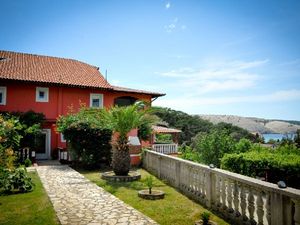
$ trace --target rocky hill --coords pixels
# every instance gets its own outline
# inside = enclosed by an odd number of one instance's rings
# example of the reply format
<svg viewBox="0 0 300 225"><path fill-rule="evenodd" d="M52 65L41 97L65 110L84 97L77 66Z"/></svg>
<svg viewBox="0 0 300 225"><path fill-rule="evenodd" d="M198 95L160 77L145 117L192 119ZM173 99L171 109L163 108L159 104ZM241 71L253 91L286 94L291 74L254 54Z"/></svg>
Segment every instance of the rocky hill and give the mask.
<svg viewBox="0 0 300 225"><path fill-rule="evenodd" d="M256 132L263 133L295 133L297 129L300 129L300 122L298 121L271 120L251 117L246 117L227 115L199 115L200 118L208 120L215 124L221 122L231 123L232 124L243 128L251 132L256 133Z"/></svg>

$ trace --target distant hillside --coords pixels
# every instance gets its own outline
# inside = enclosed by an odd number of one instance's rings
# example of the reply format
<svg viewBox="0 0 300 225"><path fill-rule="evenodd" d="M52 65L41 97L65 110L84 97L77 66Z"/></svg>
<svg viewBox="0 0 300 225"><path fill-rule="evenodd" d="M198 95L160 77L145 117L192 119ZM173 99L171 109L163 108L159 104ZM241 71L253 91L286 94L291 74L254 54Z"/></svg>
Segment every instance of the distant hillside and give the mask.
<svg viewBox="0 0 300 225"><path fill-rule="evenodd" d="M208 120L215 124L221 122L231 123L232 124L243 128L251 132L268 133L295 133L297 129L300 129L300 121L292 121L276 120L272 120L250 117L246 117L227 115L199 115L200 118Z"/></svg>

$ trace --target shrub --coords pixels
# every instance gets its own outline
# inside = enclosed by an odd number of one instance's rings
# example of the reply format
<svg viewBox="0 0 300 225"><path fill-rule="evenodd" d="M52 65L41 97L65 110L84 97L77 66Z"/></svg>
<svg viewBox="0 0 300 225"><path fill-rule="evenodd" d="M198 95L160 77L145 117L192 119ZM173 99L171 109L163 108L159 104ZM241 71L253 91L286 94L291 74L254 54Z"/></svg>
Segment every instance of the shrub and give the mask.
<svg viewBox="0 0 300 225"><path fill-rule="evenodd" d="M145 180L145 183L149 190L149 194L153 193L152 192L152 191L154 180L152 176L147 176Z"/></svg>
<svg viewBox="0 0 300 225"><path fill-rule="evenodd" d="M111 159L111 147L110 140L111 142L112 131L108 124L105 124L101 117L101 110L93 109L89 109L83 108L76 114L70 114L66 116L62 116L58 119L57 124L58 131L63 133L66 140L68 144L68 148L71 154L72 162L78 166L82 166L87 169L99 168L101 163L109 163Z"/></svg>
<svg viewBox="0 0 300 225"><path fill-rule="evenodd" d="M25 159L24 163L25 167L30 167L32 164L31 160L27 158L28 159Z"/></svg>
<svg viewBox="0 0 300 225"><path fill-rule="evenodd" d="M205 213L204 211L201 215L201 218L203 222L203 225L208 225L208 224L210 217L210 213L205 211Z"/></svg>
<svg viewBox="0 0 300 225"><path fill-rule="evenodd" d="M187 146L183 144L183 145L179 147L179 151L181 152L181 157L184 159L196 162L203 163L203 160L201 158L201 154L198 152L194 150L189 146Z"/></svg>
<svg viewBox="0 0 300 225"><path fill-rule="evenodd" d="M250 150L252 146L252 142L250 140L243 138L234 146L236 147L236 151L239 153L244 152L246 152Z"/></svg>
<svg viewBox="0 0 300 225"><path fill-rule="evenodd" d="M251 151L243 153L226 154L221 161L221 168L234 172L253 177L260 176L265 176L269 182L277 183L280 179L286 182L288 186L300 188L299 179L300 181L300 157L299 153L295 153L297 150L292 147L282 147L278 149L272 151L271 149L260 147L255 144Z"/></svg>
<svg viewBox="0 0 300 225"><path fill-rule="evenodd" d="M171 143L173 142L172 137L172 135L170 134L156 134L156 143Z"/></svg>
<svg viewBox="0 0 300 225"><path fill-rule="evenodd" d="M2 169L0 172L0 178L1 176L0 183L0 191L8 194L18 192L24 193L25 192L29 192L33 190L34 186L34 185L30 177L28 176L25 168L20 167L16 169L12 171L11 171L7 169Z"/></svg>

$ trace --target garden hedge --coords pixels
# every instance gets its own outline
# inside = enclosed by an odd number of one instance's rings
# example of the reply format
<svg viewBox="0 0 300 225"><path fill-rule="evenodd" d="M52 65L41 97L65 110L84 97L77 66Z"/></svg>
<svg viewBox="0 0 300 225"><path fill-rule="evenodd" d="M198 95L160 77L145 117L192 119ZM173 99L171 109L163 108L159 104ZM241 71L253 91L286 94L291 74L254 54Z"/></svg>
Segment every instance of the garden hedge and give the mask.
<svg viewBox="0 0 300 225"><path fill-rule="evenodd" d="M252 151L243 153L225 154L221 161L221 168L227 170L248 176L254 177L258 176L260 177L264 176L268 182L276 183L280 180L285 181L287 185L291 187L300 188L300 155L295 153L288 154L282 152L269 149L270 150L258 151Z"/></svg>

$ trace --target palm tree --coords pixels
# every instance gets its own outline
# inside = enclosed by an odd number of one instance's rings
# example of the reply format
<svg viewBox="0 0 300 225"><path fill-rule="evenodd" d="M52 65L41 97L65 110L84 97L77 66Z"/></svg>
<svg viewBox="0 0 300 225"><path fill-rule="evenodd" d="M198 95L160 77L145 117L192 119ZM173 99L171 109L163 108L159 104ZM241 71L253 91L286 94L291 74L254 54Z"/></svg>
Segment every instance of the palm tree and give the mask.
<svg viewBox="0 0 300 225"><path fill-rule="evenodd" d="M118 135L117 139L112 145L113 152L112 157L112 167L115 174L122 176L128 175L130 168L130 158L128 140L128 133L133 129L137 128L142 125L149 124L153 122L147 114L148 110L144 110L144 104L139 102L133 105L124 107L115 106L111 108L107 111L106 110L104 114L105 120L109 122L111 126L113 131Z"/></svg>

